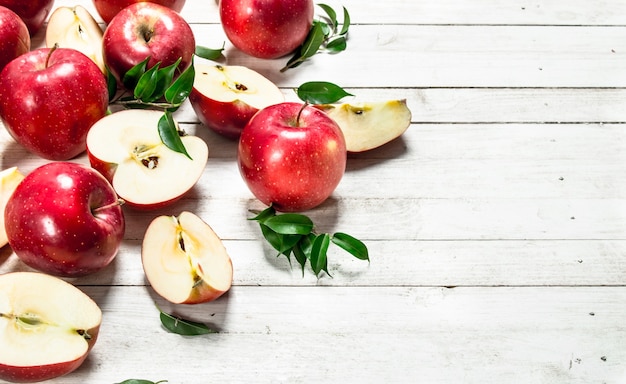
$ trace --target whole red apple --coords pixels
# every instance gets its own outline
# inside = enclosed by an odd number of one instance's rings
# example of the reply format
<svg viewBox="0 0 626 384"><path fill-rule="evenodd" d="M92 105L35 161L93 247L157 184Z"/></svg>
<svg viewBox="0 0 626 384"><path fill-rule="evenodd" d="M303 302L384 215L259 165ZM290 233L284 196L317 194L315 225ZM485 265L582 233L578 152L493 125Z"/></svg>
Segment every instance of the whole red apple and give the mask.
<svg viewBox="0 0 626 384"><path fill-rule="evenodd" d="M0 6L0 71L11 61L21 55L29 51L31 43L29 32L26 25L16 13L6 7Z"/></svg>
<svg viewBox="0 0 626 384"><path fill-rule="evenodd" d="M97 271L108 265L116 255L125 232L125 222L123 212L114 189L102 175L88 166L71 162L51 162L37 168L27 175L14 191L6 205L4 215L7 236L10 246L22 261L33 268L49 274L65 277L83 276Z"/></svg>
<svg viewBox="0 0 626 384"><path fill-rule="evenodd" d="M322 111L316 108L293 102L285 102L264 108L255 114L242 131L238 148L238 162L241 175L253 194L266 205L272 204L276 210L290 212L307 210L316 207L327 199L338 185L345 171L347 156L345 139L338 125Z"/></svg>
<svg viewBox="0 0 626 384"><path fill-rule="evenodd" d="M219 9L221 23L227 37L233 45L245 53L258 58L270 59L284 56L294 51L306 38L311 28L314 15L314 4L312 0L220 0Z"/></svg>
<svg viewBox="0 0 626 384"><path fill-rule="evenodd" d="M164 6L148 2L139 2L126 7L115 16L108 25L104 33L103 42L103 50L104 62L114 76L121 81L128 70L142 62L149 56L148 69L160 62L160 67L165 67L175 63L178 59L182 59L178 67L181 73L191 65L195 49L195 39L189 24L176 12Z"/></svg>
<svg viewBox="0 0 626 384"><path fill-rule="evenodd" d="M92 125L106 114L108 106L108 93L106 80L99 68L93 61L77 50L64 48L41 48L26 53L9 63L0 74L0 116L5 126L14 139L30 151L44 158L54 160L66 160L72 158L85 151L87 132Z"/></svg>
<svg viewBox="0 0 626 384"><path fill-rule="evenodd" d="M43 25L54 4L54 0L0 0L0 5L9 8L19 15L26 25L29 31L31 36L36 34Z"/></svg>
<svg viewBox="0 0 626 384"><path fill-rule="evenodd" d="M182 9L185 3L185 0L93 0L93 3L98 13L105 23L109 23L121 10L132 4L139 2L150 2L165 6L172 9L177 12L181 12Z"/></svg>

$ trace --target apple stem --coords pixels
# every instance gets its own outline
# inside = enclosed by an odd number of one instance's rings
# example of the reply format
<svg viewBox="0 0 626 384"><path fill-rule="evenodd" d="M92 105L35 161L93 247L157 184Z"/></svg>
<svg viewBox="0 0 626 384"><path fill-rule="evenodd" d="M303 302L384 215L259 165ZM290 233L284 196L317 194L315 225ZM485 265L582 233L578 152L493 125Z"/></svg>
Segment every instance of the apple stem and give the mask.
<svg viewBox="0 0 626 384"><path fill-rule="evenodd" d="M58 47L59 49L59 47L58 43L55 43L50 49L46 58L45 67L46 68L50 67L49 66L49 61L52 54Z"/></svg>
<svg viewBox="0 0 626 384"><path fill-rule="evenodd" d="M113 203L109 204L96 208L92 210L92 213L96 213L102 210L110 208L116 206L120 206L124 204L125 202L123 199L119 198Z"/></svg>
<svg viewBox="0 0 626 384"><path fill-rule="evenodd" d="M308 102L305 101L299 111L296 118L295 125L296 127L300 127L300 120L303 110L308 106Z"/></svg>

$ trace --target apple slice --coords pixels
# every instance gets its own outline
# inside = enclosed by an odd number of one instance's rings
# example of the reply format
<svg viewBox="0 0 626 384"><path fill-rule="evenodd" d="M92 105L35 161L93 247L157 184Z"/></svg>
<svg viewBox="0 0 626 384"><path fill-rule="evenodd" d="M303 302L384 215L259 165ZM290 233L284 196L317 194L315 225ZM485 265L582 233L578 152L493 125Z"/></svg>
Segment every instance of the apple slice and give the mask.
<svg viewBox="0 0 626 384"><path fill-rule="evenodd" d="M216 299L229 290L232 284L233 274L232 262L221 240L209 225L196 215L190 212L184 211L178 217L170 216L160 216L154 219L146 230L142 245L142 262L145 274L152 287L160 296L175 304L193 304L211 301Z"/></svg>
<svg viewBox="0 0 626 384"><path fill-rule="evenodd" d="M0 379L15 382L33 382L47 380L70 373L81 365L96 342L102 319L102 312L96 303L83 292L68 282L46 274L33 272L13 272L0 275L0 353Z"/></svg>
<svg viewBox="0 0 626 384"><path fill-rule="evenodd" d="M4 215L4 211L8 201L13 192L17 187L19 183L26 177L15 167L11 167L0 172L0 247L2 247L8 243L8 239L6 233Z"/></svg>
<svg viewBox="0 0 626 384"><path fill-rule="evenodd" d="M280 89L272 82L256 71L243 66L227 66L198 63L195 66L195 79L189 100L197 116L202 123L218 133L232 139L237 139L250 118L259 110L271 105L283 102L285 98Z"/></svg>
<svg viewBox="0 0 626 384"><path fill-rule="evenodd" d="M87 135L87 151L90 164L110 181L118 195L127 205L141 209L156 209L169 204L179 199L196 184L203 172L208 159L208 146L200 137L187 135L181 137L182 142L191 158L169 148L162 141L158 131L158 123L164 113L154 110L124 110L106 116L94 124Z"/></svg>
<svg viewBox="0 0 626 384"><path fill-rule="evenodd" d="M96 63L103 73L106 73L103 57L103 52L102 48L103 40L103 31L93 16L83 6L77 5L72 7L66 6L58 7L51 15L48 21L45 38L47 47L51 48L56 44L61 47L75 49L83 53Z"/></svg>
<svg viewBox="0 0 626 384"><path fill-rule="evenodd" d="M348 152L361 152L373 149L389 142L402 135L410 126L412 114L407 105L405 99L400 100L391 100L380 102L345 103L335 104L325 104L316 106L327 113L340 127L344 135Z"/></svg>

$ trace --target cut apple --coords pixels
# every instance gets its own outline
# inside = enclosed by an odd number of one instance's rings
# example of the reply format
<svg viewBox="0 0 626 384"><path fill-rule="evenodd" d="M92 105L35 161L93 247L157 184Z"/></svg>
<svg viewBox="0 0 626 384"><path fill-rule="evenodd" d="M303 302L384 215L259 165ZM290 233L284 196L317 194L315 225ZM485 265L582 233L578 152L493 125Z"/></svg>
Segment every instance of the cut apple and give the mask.
<svg viewBox="0 0 626 384"><path fill-rule="evenodd" d="M226 66L203 63L196 63L195 68L195 78L193 88L189 98L191 104L200 121L205 125L216 132L230 138L235 139L239 137L242 130L253 115L259 110L271 105L280 103L284 101L284 95L275 84L256 71L243 66Z"/></svg>
<svg viewBox="0 0 626 384"><path fill-rule="evenodd" d="M20 182L24 179L24 175L15 167L11 167L0 172L0 247L4 246L8 243L8 239L6 233L4 215L4 211L8 201L13 192L17 187Z"/></svg>
<svg viewBox="0 0 626 384"><path fill-rule="evenodd" d="M70 373L81 365L96 342L102 318L102 312L96 303L83 292L68 282L46 274L31 272L12 272L0 276L0 353L0 379L15 382L33 382L47 380Z"/></svg>
<svg viewBox="0 0 626 384"><path fill-rule="evenodd" d="M66 6L58 7L50 16L46 29L46 34L45 38L47 47L51 48L56 45L60 47L76 49L86 55L96 63L103 73L106 73L103 57L103 52L102 48L103 40L103 31L92 15L83 6L77 5L72 7Z"/></svg>
<svg viewBox="0 0 626 384"><path fill-rule="evenodd" d="M164 113L154 110L123 110L106 116L94 124L87 135L87 151L90 164L110 181L118 195L127 205L142 209L156 209L169 204L179 199L196 184L203 172L208 160L208 148L206 143L198 136L182 135L181 140L189 156L173 150L163 143L158 131L158 124Z"/></svg>
<svg viewBox="0 0 626 384"><path fill-rule="evenodd" d="M377 102L326 104L316 106L327 113L340 127L344 135L348 152L361 152L373 149L389 142L402 135L410 126L412 114L407 105L406 99Z"/></svg>
<svg viewBox="0 0 626 384"><path fill-rule="evenodd" d="M146 231L142 245L142 263L146 277L154 290L165 299L176 304L193 304L211 301L216 299L229 290L232 284L233 274L232 262L221 240L209 225L196 215L190 212L184 211L178 217L170 216L159 216L153 220Z"/></svg>

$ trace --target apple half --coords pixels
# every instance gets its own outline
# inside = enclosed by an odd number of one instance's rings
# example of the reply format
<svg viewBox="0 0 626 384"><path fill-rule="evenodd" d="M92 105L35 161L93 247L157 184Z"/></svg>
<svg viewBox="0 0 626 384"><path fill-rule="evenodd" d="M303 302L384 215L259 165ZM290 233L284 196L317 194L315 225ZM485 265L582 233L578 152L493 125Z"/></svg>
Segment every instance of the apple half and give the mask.
<svg viewBox="0 0 626 384"><path fill-rule="evenodd" d="M215 64L195 63L195 79L189 100L197 116L202 123L219 134L232 139L237 139L240 135L241 131L256 112L270 105L281 103L285 100L283 93L274 83L259 73L244 66L224 66Z"/></svg>
<svg viewBox="0 0 626 384"><path fill-rule="evenodd" d="M142 263L146 277L153 289L162 297L172 303L179 304L195 304L215 300L229 290L232 284L233 274L232 262L221 240L209 225L198 216L188 211L183 211L178 217L172 216L160 216L154 219L146 230L142 245Z"/></svg>
<svg viewBox="0 0 626 384"><path fill-rule="evenodd" d="M42 273L30 272L13 272L0 275L0 353L0 379L15 382L36 382L50 379L70 373L81 365L96 342L102 319L101 309L89 296L71 284L59 278Z"/></svg>
<svg viewBox="0 0 626 384"><path fill-rule="evenodd" d="M103 31L93 16L83 6L77 5L72 7L66 6L59 7L51 14L47 24L45 38L47 47L51 48L56 45L60 47L76 49L86 55L96 63L103 73L106 73L103 57L103 52L102 48L103 40Z"/></svg>
<svg viewBox="0 0 626 384"><path fill-rule="evenodd" d="M0 247L5 246L8 242L5 226L4 213L5 208L9 199L19 184L25 177L15 166L1 171L0 174Z"/></svg>
<svg viewBox="0 0 626 384"><path fill-rule="evenodd" d="M370 102L327 104L316 105L316 107L326 112L340 127L345 136L347 152L362 152L379 147L402 135L410 126L412 114L408 107L405 99L376 102Z"/></svg>
<svg viewBox="0 0 626 384"><path fill-rule="evenodd" d="M189 156L173 150L163 143L158 131L158 123L163 116L162 112L154 110L124 110L107 115L92 126L87 136L86 142L88 158L92 167L104 175L112 185L118 195L127 205L140 209L156 209L177 201L196 184L203 172L208 160L208 146L200 137L189 135L181 135L181 140Z"/></svg>

